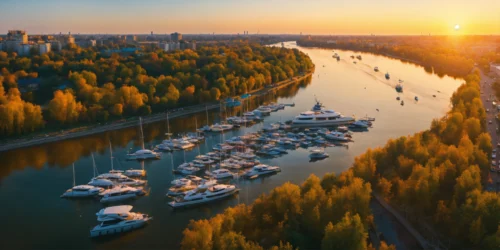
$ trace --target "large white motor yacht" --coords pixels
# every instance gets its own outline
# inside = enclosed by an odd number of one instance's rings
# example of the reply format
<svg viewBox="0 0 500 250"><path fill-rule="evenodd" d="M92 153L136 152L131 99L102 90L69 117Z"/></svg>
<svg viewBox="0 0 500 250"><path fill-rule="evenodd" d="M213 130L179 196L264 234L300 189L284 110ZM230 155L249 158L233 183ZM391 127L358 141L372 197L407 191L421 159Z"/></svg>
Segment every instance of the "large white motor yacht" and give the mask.
<svg viewBox="0 0 500 250"><path fill-rule="evenodd" d="M240 190L234 185L230 185L219 184L208 187L199 187L193 190L187 192L184 196L175 198L174 201L168 203L171 207L176 208L207 203L225 198L230 196L238 192Z"/></svg>
<svg viewBox="0 0 500 250"><path fill-rule="evenodd" d="M294 118L292 122L292 126L297 127L307 127L322 126L326 127L331 126L336 126L345 124L349 124L355 121L354 118L350 117L343 116L343 115L332 110L324 109L321 103L317 102L311 111L302 112L302 113Z"/></svg>
<svg viewBox="0 0 500 250"><path fill-rule="evenodd" d="M230 171L226 169L218 169L211 172L206 172L206 174L216 179L220 179L233 178L233 173Z"/></svg>
<svg viewBox="0 0 500 250"><path fill-rule="evenodd" d="M131 153L127 154L127 160L137 160L156 159L160 159L161 153L156 152L146 149L142 149L135 152L136 153Z"/></svg>
<svg viewBox="0 0 500 250"><path fill-rule="evenodd" d="M133 230L141 227L145 225L152 218L145 214L130 212L133 207L129 205L124 205L122 206L116 206L104 208L97 213L97 220L102 223L93 228L90 232L90 236L94 237L115 234Z"/></svg>
<svg viewBox="0 0 500 250"><path fill-rule="evenodd" d="M244 176L248 178L254 178L265 175L276 173L281 171L280 167L276 166L269 166L264 164L260 164L253 167L253 168L245 173Z"/></svg>
<svg viewBox="0 0 500 250"><path fill-rule="evenodd" d="M80 198L87 197L92 197L97 195L105 189L102 188L89 185L79 185L77 186L72 187L74 188L69 189L64 193L60 196L66 198L71 198L82 197Z"/></svg>
<svg viewBox="0 0 500 250"><path fill-rule="evenodd" d="M105 190L99 194L103 196L102 197L100 201L101 203L116 202L131 199L139 196L144 194L144 190L126 186L118 186L111 189Z"/></svg>
<svg viewBox="0 0 500 250"><path fill-rule="evenodd" d="M96 179L106 179L114 182L114 183L126 185L136 186L145 185L146 183L146 181L142 180L138 180L132 179L120 173L105 173L96 177Z"/></svg>

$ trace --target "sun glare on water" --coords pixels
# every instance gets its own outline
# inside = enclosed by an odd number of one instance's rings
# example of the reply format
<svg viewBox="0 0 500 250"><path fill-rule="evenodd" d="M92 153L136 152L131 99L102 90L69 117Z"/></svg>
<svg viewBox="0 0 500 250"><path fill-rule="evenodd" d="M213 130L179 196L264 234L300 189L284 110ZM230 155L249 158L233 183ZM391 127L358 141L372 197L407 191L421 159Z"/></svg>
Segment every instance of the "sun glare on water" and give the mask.
<svg viewBox="0 0 500 250"><path fill-rule="evenodd" d="M454 27L454 30L458 31L460 29L460 25L458 24L457 23Z"/></svg>

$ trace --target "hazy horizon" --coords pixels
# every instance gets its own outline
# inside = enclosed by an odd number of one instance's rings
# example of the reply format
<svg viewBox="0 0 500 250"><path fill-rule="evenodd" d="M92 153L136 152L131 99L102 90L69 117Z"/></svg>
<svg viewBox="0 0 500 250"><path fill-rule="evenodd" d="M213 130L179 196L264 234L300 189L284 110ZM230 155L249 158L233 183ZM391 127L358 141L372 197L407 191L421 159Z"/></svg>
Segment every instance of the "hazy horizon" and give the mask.
<svg viewBox="0 0 500 250"><path fill-rule="evenodd" d="M3 0L0 4L0 28L0 34L12 29L25 29L30 34L55 34L61 33L84 34L148 34L152 31L157 34L167 34L175 31L190 34L242 34L247 31L251 34L293 34L330 35L428 35L500 35L500 1L491 0L463 1L443 0L439 2L424 0L416 2L395 2L387 0L372 1L368 0L345 1L336 1L318 0L314 1L292 0L237 2L227 0L209 1L194 0L190 1L170 0L172 1L148 0L140 2L128 0L117 2L90 0L81 2L64 2L56 0L37 1L33 0ZM460 27L457 31L454 27L457 23Z"/></svg>

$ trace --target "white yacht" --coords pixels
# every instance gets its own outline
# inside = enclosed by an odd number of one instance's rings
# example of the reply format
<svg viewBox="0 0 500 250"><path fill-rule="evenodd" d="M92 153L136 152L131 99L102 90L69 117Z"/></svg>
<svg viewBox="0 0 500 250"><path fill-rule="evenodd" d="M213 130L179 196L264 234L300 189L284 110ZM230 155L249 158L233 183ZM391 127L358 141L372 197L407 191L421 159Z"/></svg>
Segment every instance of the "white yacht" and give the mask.
<svg viewBox="0 0 500 250"><path fill-rule="evenodd" d="M96 177L95 179L106 179L118 184L128 185L135 186L145 185L146 183L146 181L142 180L138 180L132 179L128 177L123 174L119 173L105 173Z"/></svg>
<svg viewBox="0 0 500 250"><path fill-rule="evenodd" d="M270 108L266 106L260 106L260 107L254 110L253 112L258 115L261 116L265 116L270 115L271 111L272 112L271 108Z"/></svg>
<svg viewBox="0 0 500 250"><path fill-rule="evenodd" d="M97 195L105 189L102 188L89 185L80 185L76 186L72 187L74 188L69 189L64 193L60 197L67 198L80 198L97 196Z"/></svg>
<svg viewBox="0 0 500 250"><path fill-rule="evenodd" d="M253 168L245 173L244 176L248 178L254 178L265 175L272 174L276 173L281 171L280 167L276 166L271 166L263 164L260 164L253 167Z"/></svg>
<svg viewBox="0 0 500 250"><path fill-rule="evenodd" d="M217 184L217 180L208 180L199 178L202 180L199 182L197 182L190 180L190 183L188 185L180 186L175 186L171 187L167 193L167 196L177 196L184 195L189 191L196 189L205 189L211 186L213 186Z"/></svg>
<svg viewBox="0 0 500 250"><path fill-rule="evenodd" d="M232 178L234 177L232 172L226 169L218 169L211 172L206 172L207 175L216 179L223 179Z"/></svg>
<svg viewBox="0 0 500 250"><path fill-rule="evenodd" d="M104 208L97 213L97 220L102 223L93 228L90 232L90 236L94 237L115 234L133 230L144 226L153 217L150 217L146 214L136 213L130 212L133 207L129 205L125 205L121 206L116 206Z"/></svg>
<svg viewBox="0 0 500 250"><path fill-rule="evenodd" d="M351 141L351 137L349 134L340 132L333 131L325 135L325 137L326 139L338 141L345 142Z"/></svg>
<svg viewBox="0 0 500 250"><path fill-rule="evenodd" d="M368 128L369 126L370 125L362 121L359 120L349 125L352 128Z"/></svg>
<svg viewBox="0 0 500 250"><path fill-rule="evenodd" d="M160 159L161 154L157 152L152 151L147 149L143 149L136 151L137 152L127 154L127 160L137 160L156 159Z"/></svg>
<svg viewBox="0 0 500 250"><path fill-rule="evenodd" d="M108 188L110 188L116 185L115 184L113 181L107 179L93 178L93 180L92 178L88 184L89 185L97 187Z"/></svg>
<svg viewBox="0 0 500 250"><path fill-rule="evenodd" d="M180 140L174 144L174 148L181 149L181 150L185 150L190 149L196 146L196 145L192 143L187 140L183 139Z"/></svg>
<svg viewBox="0 0 500 250"><path fill-rule="evenodd" d="M218 184L213 186L207 187L199 187L193 190L187 192L184 196L175 198L174 201L168 203L171 207L176 208L207 203L225 198L230 196L238 192L240 190L234 185L230 185Z"/></svg>
<svg viewBox="0 0 500 250"><path fill-rule="evenodd" d="M302 112L302 113L294 118L292 122L292 126L297 127L303 127L326 126L334 126L348 124L354 122L354 118L350 117L343 116L343 115L332 110L324 109L318 101L311 111Z"/></svg>
<svg viewBox="0 0 500 250"><path fill-rule="evenodd" d="M229 124L221 124L215 123L217 124L212 125L210 128L212 132L222 132L233 129L233 125Z"/></svg>
<svg viewBox="0 0 500 250"><path fill-rule="evenodd" d="M278 124L269 124L267 125L266 125L262 128L264 132L268 132L277 131L279 129L280 125Z"/></svg>
<svg viewBox="0 0 500 250"><path fill-rule="evenodd" d="M184 175L193 175L200 171L201 169L202 168L192 166L188 166L184 167L183 166L179 166L175 172Z"/></svg>
<svg viewBox="0 0 500 250"><path fill-rule="evenodd" d="M254 112L246 112L243 114L243 118L249 120L260 120L262 119L260 115L259 115Z"/></svg>
<svg viewBox="0 0 500 250"><path fill-rule="evenodd" d="M127 186L123 185L125 186L118 186L111 189L106 190L100 193L102 197L100 200L101 203L115 202L122 201L138 197L139 196L144 194L143 190Z"/></svg>
<svg viewBox="0 0 500 250"><path fill-rule="evenodd" d="M310 151L312 153L309 156L311 160L316 160L323 159L329 157L329 155L323 150L319 149L315 149Z"/></svg>
<svg viewBox="0 0 500 250"><path fill-rule="evenodd" d="M146 171L142 169L128 169L130 170L126 170L123 174L128 177L142 177L146 176Z"/></svg>

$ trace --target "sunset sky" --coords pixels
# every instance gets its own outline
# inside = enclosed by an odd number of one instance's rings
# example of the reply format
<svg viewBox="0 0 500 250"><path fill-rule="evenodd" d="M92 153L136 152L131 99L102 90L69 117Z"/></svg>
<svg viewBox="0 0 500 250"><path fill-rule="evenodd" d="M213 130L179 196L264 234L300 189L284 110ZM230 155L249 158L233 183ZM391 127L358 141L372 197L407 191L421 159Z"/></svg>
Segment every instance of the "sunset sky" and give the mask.
<svg viewBox="0 0 500 250"><path fill-rule="evenodd" d="M151 31L161 34L177 31L183 33L242 33L247 29L250 34L261 33L346 34L375 34L379 35L424 34L446 35L461 34L500 34L500 0L420 0L416 1L398 0L251 0L247 1L213 0L127 0L115 1L97 0L75 1L51 0L0 0L0 33L4 34L9 29L25 29L30 34L69 32L75 33L122 33L145 34ZM460 24L460 30L453 30L456 24Z"/></svg>

